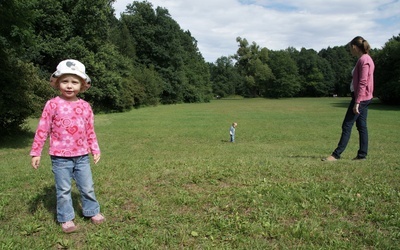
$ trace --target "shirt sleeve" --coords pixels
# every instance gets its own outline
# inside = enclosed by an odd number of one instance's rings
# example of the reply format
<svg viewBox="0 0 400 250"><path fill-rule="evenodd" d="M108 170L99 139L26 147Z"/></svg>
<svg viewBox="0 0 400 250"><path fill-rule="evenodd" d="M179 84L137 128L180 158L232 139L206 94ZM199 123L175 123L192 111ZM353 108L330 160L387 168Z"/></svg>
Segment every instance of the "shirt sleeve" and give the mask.
<svg viewBox="0 0 400 250"><path fill-rule="evenodd" d="M96 134L94 128L94 115L91 107L88 104L89 115L88 113L87 132L87 141L92 154L100 154L100 150Z"/></svg>
<svg viewBox="0 0 400 250"><path fill-rule="evenodd" d="M45 143L49 134L51 129L52 111L51 107L51 103L52 102L48 101L45 106L42 113L35 135L34 139L30 153L31 156L41 156L42 151Z"/></svg>
<svg viewBox="0 0 400 250"><path fill-rule="evenodd" d="M359 103L363 96L366 96L367 87L369 74L370 66L369 62L366 60L360 61L361 64L359 66L359 78L357 94L356 99L356 103Z"/></svg>

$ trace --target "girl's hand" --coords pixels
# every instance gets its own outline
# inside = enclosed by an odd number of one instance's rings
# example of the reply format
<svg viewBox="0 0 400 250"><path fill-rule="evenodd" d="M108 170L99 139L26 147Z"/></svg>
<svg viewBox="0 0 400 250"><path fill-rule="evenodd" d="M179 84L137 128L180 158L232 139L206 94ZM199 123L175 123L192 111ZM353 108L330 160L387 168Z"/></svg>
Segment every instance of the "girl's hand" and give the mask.
<svg viewBox="0 0 400 250"><path fill-rule="evenodd" d="M38 169L39 165L40 165L40 161L41 157L39 156L33 156L31 160L31 164L34 169Z"/></svg>
<svg viewBox="0 0 400 250"><path fill-rule="evenodd" d="M100 154L95 154L93 155L94 163L95 164L97 164L99 162L100 158Z"/></svg>
<svg viewBox="0 0 400 250"><path fill-rule="evenodd" d="M355 104L353 108L353 113L356 114L360 114L359 109L359 104Z"/></svg>

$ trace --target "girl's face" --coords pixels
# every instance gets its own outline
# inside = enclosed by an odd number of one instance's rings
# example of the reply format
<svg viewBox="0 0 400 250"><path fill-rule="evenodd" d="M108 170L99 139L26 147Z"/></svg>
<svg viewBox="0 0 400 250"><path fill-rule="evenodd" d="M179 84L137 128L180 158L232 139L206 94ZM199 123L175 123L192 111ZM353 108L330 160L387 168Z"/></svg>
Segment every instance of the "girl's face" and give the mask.
<svg viewBox="0 0 400 250"><path fill-rule="evenodd" d="M70 74L68 74L60 76L59 83L59 89L61 93L61 97L66 100L70 101L74 101L78 100L77 95L81 90L82 85L81 80L78 76Z"/></svg>

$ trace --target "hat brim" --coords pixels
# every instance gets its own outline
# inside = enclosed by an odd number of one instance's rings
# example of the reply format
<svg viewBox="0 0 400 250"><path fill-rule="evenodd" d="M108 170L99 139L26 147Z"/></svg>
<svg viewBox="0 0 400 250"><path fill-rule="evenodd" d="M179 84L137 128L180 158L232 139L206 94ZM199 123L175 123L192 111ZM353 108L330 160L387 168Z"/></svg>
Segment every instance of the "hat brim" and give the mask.
<svg viewBox="0 0 400 250"><path fill-rule="evenodd" d="M75 75L79 77L83 80L82 92L85 91L86 91L90 88L91 84L91 80L89 76L82 72L75 70L71 69L69 70L65 70L61 73L58 71L56 71L51 75L50 80L50 84L53 88L57 89L56 82L57 84L57 81L62 75L69 74Z"/></svg>

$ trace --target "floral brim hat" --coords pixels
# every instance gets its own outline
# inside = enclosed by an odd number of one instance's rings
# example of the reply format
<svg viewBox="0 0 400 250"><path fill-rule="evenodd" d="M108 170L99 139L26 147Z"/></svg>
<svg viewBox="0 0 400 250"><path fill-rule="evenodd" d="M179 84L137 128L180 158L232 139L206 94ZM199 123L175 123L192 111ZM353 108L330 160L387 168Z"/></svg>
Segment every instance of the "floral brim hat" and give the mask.
<svg viewBox="0 0 400 250"><path fill-rule="evenodd" d="M61 75L68 74L73 74L79 76L84 82L82 88L83 92L89 89L91 85L91 80L89 76L86 73L84 64L83 64L77 60L73 59L68 59L60 62L57 67L55 72L51 75L50 80L50 84L53 88L57 88L56 83L58 79Z"/></svg>

